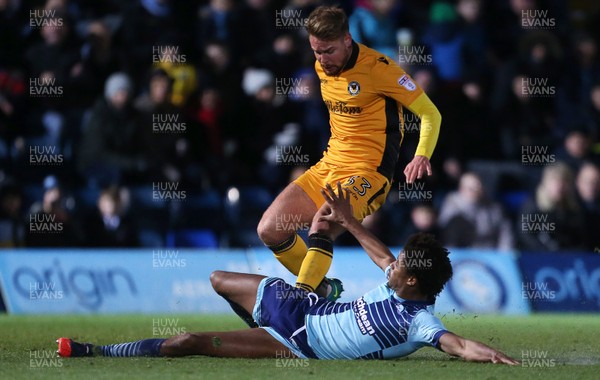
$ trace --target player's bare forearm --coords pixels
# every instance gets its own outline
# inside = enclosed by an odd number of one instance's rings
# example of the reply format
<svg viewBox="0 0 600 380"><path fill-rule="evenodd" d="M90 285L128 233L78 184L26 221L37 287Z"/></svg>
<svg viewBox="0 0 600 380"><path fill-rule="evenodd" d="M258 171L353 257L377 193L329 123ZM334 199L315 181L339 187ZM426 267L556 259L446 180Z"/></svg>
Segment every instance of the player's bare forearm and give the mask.
<svg viewBox="0 0 600 380"><path fill-rule="evenodd" d="M480 342L463 338L452 333L446 333L441 336L439 341L441 350L451 355L460 357L467 361L482 362L489 362L499 364L504 364L515 365L520 363L518 361Z"/></svg>
<svg viewBox="0 0 600 380"><path fill-rule="evenodd" d="M355 219L346 228L356 239L361 245L373 262L380 267L384 271L391 263L396 260L386 245Z"/></svg>
<svg viewBox="0 0 600 380"><path fill-rule="evenodd" d="M319 214L318 221L326 221L332 223L336 223L342 226L356 238L372 260L377 265L384 271L395 259L385 244L364 227L353 215L350 203L349 191L347 189L343 190L339 181L337 184L338 194L336 195L331 186L327 184L327 191L322 190L322 194L326 201L318 213Z"/></svg>

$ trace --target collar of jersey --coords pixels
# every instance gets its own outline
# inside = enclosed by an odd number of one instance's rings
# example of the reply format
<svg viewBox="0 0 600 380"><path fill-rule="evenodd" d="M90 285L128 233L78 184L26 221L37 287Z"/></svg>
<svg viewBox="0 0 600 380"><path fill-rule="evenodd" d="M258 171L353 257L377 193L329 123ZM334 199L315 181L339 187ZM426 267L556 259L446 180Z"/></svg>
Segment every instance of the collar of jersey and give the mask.
<svg viewBox="0 0 600 380"><path fill-rule="evenodd" d="M353 40L352 41L352 51L351 55L348 60L348 61L344 67L342 72L340 72L340 74L353 68L356 64L359 52L359 47L357 43Z"/></svg>
<svg viewBox="0 0 600 380"><path fill-rule="evenodd" d="M394 292L393 294L393 298L397 301L404 305L423 306L433 305L435 301L427 301L407 300L400 297Z"/></svg>

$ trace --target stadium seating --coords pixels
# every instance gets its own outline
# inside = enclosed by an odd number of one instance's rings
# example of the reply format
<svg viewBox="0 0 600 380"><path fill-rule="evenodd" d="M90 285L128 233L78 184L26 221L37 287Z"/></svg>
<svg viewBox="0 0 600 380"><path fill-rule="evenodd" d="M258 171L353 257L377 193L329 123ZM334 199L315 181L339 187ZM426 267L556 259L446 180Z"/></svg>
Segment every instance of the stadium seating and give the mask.
<svg viewBox="0 0 600 380"><path fill-rule="evenodd" d="M196 229L200 228L205 229L211 229L217 233L223 229L224 221L222 195L216 190L209 190L204 192L187 191L185 201L172 201L169 206L170 214L170 224L172 228L178 229L187 228Z"/></svg>
<svg viewBox="0 0 600 380"><path fill-rule="evenodd" d="M256 233L256 229L262 215L272 202L274 198L270 191L264 188L251 186L253 187L230 188L226 196L224 204L224 209L230 233L225 236L229 246L238 246L243 247L263 245Z"/></svg>
<svg viewBox="0 0 600 380"><path fill-rule="evenodd" d="M148 248L161 248L165 246L165 239L160 231L156 231L151 229L141 229L138 233L138 240L141 247Z"/></svg>
<svg viewBox="0 0 600 380"><path fill-rule="evenodd" d="M187 229L189 230L172 231L168 232L166 238L166 248L218 248L219 246L218 239L215 233L209 229Z"/></svg>

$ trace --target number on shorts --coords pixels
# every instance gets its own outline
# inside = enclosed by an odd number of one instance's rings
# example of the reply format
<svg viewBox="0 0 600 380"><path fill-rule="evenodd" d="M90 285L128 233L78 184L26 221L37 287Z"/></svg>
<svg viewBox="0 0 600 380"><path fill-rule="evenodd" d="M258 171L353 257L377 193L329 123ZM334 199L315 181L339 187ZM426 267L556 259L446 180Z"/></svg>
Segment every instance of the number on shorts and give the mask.
<svg viewBox="0 0 600 380"><path fill-rule="evenodd" d="M371 185L366 178L358 176L352 176L347 181L348 185L354 185L352 189L361 196L365 195L368 189L372 187ZM355 180L360 177L362 179L362 183L361 184L357 184L355 185ZM360 186L360 190L357 186L356 185Z"/></svg>

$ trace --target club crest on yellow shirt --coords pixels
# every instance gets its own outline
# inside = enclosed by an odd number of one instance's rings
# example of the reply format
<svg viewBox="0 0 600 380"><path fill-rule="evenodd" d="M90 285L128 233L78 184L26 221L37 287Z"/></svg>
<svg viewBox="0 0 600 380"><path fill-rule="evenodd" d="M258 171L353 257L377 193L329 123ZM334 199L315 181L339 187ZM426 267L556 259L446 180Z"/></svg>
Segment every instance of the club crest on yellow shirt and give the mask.
<svg viewBox="0 0 600 380"><path fill-rule="evenodd" d="M360 84L356 81L351 81L348 85L348 92L350 95L355 96L360 92Z"/></svg>

